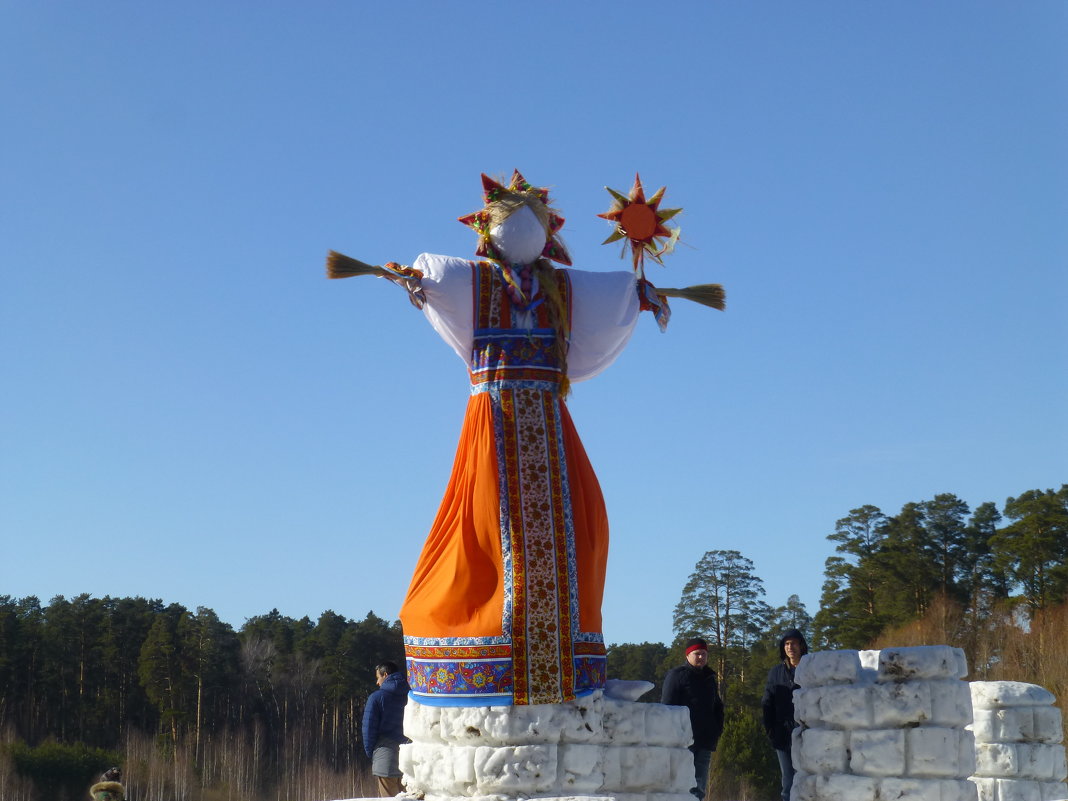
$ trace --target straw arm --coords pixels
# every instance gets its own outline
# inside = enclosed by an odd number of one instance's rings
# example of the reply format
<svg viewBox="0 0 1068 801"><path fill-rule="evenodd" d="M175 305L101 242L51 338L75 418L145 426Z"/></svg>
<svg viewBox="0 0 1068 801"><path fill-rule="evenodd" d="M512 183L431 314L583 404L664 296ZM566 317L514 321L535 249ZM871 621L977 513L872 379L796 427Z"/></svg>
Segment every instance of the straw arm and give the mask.
<svg viewBox="0 0 1068 801"><path fill-rule="evenodd" d="M674 297L686 299L721 311L725 310L725 291L720 284L702 284L683 288L668 288L656 287L655 292L662 297Z"/></svg>
<svg viewBox="0 0 1068 801"><path fill-rule="evenodd" d="M326 260L327 278L337 279L363 275L372 275L389 278L392 274L380 266L370 265L330 249Z"/></svg>

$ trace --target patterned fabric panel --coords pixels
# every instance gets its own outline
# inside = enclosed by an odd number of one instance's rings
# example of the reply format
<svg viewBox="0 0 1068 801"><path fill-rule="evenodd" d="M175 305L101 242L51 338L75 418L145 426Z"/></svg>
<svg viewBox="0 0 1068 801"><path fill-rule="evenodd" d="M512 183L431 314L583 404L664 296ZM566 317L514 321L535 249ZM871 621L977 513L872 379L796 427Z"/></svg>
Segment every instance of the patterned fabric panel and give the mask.
<svg viewBox="0 0 1068 801"><path fill-rule="evenodd" d="M407 673L412 692L422 704L482 706L511 705L513 701L513 671L511 659L421 659L409 657L407 661ZM606 685L606 660L604 656L575 656L573 661L575 680L574 697L581 697Z"/></svg>
<svg viewBox="0 0 1068 801"><path fill-rule="evenodd" d="M509 658L498 659L442 660L422 660L407 658L408 679L412 692L418 695L435 695L456 698L468 696L482 698L489 704L510 704L513 683L512 662Z"/></svg>
<svg viewBox="0 0 1068 801"><path fill-rule="evenodd" d="M555 333L550 329L534 329L530 331L494 330L484 330L475 331L471 376L472 384L479 384L503 380L546 381L558 384L560 380L560 371L555 350Z"/></svg>
<svg viewBox="0 0 1068 801"><path fill-rule="evenodd" d="M575 677L576 695L582 695L594 689L601 689L605 687L607 676L607 662L605 657L582 657L576 656L574 660L575 668Z"/></svg>

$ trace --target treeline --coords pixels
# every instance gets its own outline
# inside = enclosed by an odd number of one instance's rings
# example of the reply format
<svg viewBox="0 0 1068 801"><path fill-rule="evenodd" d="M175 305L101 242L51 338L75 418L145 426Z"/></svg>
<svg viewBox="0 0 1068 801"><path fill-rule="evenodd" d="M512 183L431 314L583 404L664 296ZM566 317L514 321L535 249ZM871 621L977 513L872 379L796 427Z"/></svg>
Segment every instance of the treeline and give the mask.
<svg viewBox="0 0 1068 801"><path fill-rule="evenodd" d="M94 598L84 595L68 600L58 596L42 607L37 598L0 597L0 795L7 801L31 801L35 798L81 797L96 766L89 770L83 752L87 746L123 754L128 788L137 799L340 798L374 793L362 786L366 769L359 730L364 701L375 688L373 667L384 658L403 663L401 627L370 614L360 622L326 611L315 621L285 617L275 611L250 619L237 632L206 607L191 611L179 605L140 598ZM69 773L61 788L48 784Z"/></svg>
<svg viewBox="0 0 1068 801"><path fill-rule="evenodd" d="M982 636L985 620L1009 613L1029 620L1038 612L1060 604L1068 597L1068 484L1057 490L1032 490L1007 500L1001 512L993 502L982 503L972 512L964 501L952 494L940 494L927 501L906 503L896 515L887 515L873 505L859 507L837 522L829 539L836 544L836 555L827 559L820 611L815 616L815 636L821 647L863 648L885 631L924 617L936 603L944 610L961 609L974 628L972 639Z"/></svg>

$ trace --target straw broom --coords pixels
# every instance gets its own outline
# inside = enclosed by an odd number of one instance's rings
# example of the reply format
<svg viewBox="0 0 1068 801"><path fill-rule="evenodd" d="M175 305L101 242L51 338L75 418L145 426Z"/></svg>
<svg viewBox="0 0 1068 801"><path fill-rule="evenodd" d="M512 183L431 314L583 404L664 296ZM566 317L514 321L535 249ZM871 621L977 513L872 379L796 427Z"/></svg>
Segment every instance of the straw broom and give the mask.
<svg viewBox="0 0 1068 801"><path fill-rule="evenodd" d="M373 275L383 277L390 277L391 273L379 266L370 265L335 251L329 250L326 262L327 274L328 279L337 279L365 275Z"/></svg>
<svg viewBox="0 0 1068 801"><path fill-rule="evenodd" d="M683 298L721 311L725 310L725 291L721 284L702 284L683 288L666 288L656 287L655 292L663 297Z"/></svg>

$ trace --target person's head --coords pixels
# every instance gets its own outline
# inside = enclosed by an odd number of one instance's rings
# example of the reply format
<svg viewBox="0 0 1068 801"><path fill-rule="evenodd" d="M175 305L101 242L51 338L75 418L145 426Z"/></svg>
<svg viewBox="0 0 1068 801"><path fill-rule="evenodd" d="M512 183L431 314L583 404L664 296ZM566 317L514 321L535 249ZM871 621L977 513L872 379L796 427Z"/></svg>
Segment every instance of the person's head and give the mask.
<svg viewBox="0 0 1068 801"><path fill-rule="evenodd" d="M704 667L707 665L708 653L706 641L702 638L692 638L686 642L685 649L685 654L687 663L694 667Z"/></svg>
<svg viewBox="0 0 1068 801"><path fill-rule="evenodd" d="M796 666L799 662L802 656L808 653L808 647L804 637L798 629L789 629L784 632L780 638L779 644L780 658L788 663L792 666Z"/></svg>
<svg viewBox="0 0 1068 801"><path fill-rule="evenodd" d="M375 668L376 680L376 684L380 685L384 679L390 675L399 671L397 664L389 660L379 663Z"/></svg>

